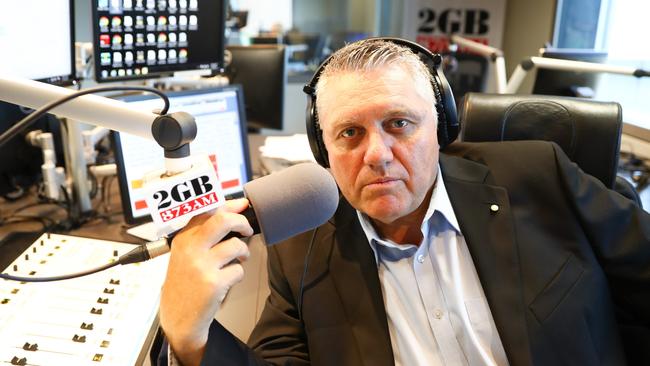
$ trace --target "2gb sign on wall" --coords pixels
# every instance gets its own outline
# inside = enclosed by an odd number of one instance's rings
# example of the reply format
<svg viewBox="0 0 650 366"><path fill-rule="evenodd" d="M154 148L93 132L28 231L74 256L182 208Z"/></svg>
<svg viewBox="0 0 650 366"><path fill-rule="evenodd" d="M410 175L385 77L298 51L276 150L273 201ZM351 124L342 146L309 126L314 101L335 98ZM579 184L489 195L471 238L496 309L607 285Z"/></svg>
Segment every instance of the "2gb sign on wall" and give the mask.
<svg viewBox="0 0 650 366"><path fill-rule="evenodd" d="M506 0L406 0L404 6L403 36L408 39L414 40L435 52L448 52L449 40L449 35L456 34L469 39L498 48L500 48L502 43L505 13L505 6Z"/></svg>

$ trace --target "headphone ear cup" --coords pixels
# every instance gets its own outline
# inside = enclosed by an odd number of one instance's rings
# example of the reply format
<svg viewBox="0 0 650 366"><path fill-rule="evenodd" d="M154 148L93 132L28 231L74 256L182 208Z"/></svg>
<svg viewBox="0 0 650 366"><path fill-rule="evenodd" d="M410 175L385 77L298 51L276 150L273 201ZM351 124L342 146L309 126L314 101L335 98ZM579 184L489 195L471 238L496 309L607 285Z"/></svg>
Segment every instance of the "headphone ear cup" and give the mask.
<svg viewBox="0 0 650 366"><path fill-rule="evenodd" d="M326 168L330 167L327 152L323 142L322 134L322 130L320 129L316 107L315 94L308 96L306 112L306 130L309 143L312 153L317 163Z"/></svg>
<svg viewBox="0 0 650 366"><path fill-rule="evenodd" d="M453 142L457 138L460 128L457 116L457 110L453 93L449 84L442 71L440 70L438 65L431 70L434 82L433 88L436 101L436 111L438 115L438 123L437 132L440 149L442 149Z"/></svg>

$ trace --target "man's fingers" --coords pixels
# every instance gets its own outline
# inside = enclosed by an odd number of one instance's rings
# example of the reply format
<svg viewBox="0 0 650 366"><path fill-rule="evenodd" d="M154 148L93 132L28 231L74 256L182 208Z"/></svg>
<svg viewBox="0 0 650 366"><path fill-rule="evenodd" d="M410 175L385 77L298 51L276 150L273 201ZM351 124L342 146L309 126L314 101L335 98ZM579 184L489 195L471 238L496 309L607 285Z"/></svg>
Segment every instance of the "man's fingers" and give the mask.
<svg viewBox="0 0 650 366"><path fill-rule="evenodd" d="M231 210L238 210L247 207L247 203L244 205L227 204L219 208L219 210L201 225L197 230L197 238L207 246L210 247L220 241L231 232L236 232L244 236L249 236L253 234L253 230L248 221L245 217L237 213L232 212Z"/></svg>
<svg viewBox="0 0 650 366"><path fill-rule="evenodd" d="M234 199L226 201L226 203L222 206L217 209L219 210L226 211L235 213L239 213L246 209L249 205L249 201L245 198L242 198L238 199Z"/></svg>
<svg viewBox="0 0 650 366"><path fill-rule="evenodd" d="M231 239L224 241L213 247L210 251L210 255L213 257L212 262L219 268L224 268L235 260L242 258L247 258L251 255L248 246L242 240L235 238L231 238Z"/></svg>

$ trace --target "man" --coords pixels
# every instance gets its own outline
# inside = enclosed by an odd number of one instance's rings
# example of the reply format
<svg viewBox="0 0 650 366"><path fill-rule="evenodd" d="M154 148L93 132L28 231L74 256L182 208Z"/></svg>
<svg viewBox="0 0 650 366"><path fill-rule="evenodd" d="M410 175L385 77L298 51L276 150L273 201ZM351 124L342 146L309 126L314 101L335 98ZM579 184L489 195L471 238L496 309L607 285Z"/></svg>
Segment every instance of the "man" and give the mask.
<svg viewBox="0 0 650 366"><path fill-rule="evenodd" d="M268 249L270 296L247 347L212 319L229 288L243 277L241 266L231 261L249 255L245 245L237 238L218 243L229 230L249 235L252 229L238 213L246 207L246 201L233 201L213 215L197 218L175 239L161 302L161 322L176 358L184 365L210 364L221 365L259 364L372 365L594 365L647 364L650 339L650 216L578 169L554 144L542 142L455 143L438 154L436 102L427 69L410 50L393 43L374 40L352 44L337 52L321 75L317 87L317 109L331 169L344 198L331 222Z"/></svg>

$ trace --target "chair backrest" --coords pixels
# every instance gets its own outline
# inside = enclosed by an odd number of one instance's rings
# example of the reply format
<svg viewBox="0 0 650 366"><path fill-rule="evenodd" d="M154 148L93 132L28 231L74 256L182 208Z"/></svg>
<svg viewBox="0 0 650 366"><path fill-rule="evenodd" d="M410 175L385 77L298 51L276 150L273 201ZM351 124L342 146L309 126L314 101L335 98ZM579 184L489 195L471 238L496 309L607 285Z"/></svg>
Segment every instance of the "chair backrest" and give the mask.
<svg viewBox="0 0 650 366"><path fill-rule="evenodd" d="M468 93L460 104L459 117L461 124L460 140L471 142L521 140L543 140L556 142L572 160L585 172L599 179L607 188L614 188L618 164L622 127L622 110L620 104L613 102L602 102L577 98L533 95L511 95Z"/></svg>

